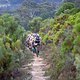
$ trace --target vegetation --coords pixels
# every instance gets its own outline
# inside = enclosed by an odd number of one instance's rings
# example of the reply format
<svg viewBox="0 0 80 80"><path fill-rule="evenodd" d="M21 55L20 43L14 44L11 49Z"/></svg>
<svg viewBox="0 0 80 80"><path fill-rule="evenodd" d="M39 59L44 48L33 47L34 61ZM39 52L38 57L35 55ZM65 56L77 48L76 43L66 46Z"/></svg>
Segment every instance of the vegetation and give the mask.
<svg viewBox="0 0 80 80"><path fill-rule="evenodd" d="M40 17L35 17L37 18L33 18L29 23L29 27L32 32L39 32L40 26L41 28L41 24L42 18Z"/></svg>
<svg viewBox="0 0 80 80"><path fill-rule="evenodd" d="M44 0L43 4L39 4L29 0L25 0L24 4L23 5L18 11L19 14L15 15L17 18L14 17L7 14L5 15L0 16L0 80L5 73L6 79L7 80L8 80L11 78L13 70L18 67L19 67L19 64L23 58L25 58L26 51L25 50L24 41L26 37L29 32L28 31L26 32L24 28L19 24L21 24L27 28L25 29L32 31L30 32L35 32L39 33L42 39L42 43L45 45L46 51L44 48L45 55L48 51L48 58L50 66L48 68L47 72L50 76L50 80L80 80L80 42L80 11L79 0L64 0L64 2L60 5L56 11L55 16L54 14L55 10L55 6L51 3L45 2ZM18 18L21 21L17 21ZM53 17L54 15L54 19ZM9 76L9 79L8 78Z"/></svg>
<svg viewBox="0 0 80 80"><path fill-rule="evenodd" d="M42 17L40 18L45 19L53 17L55 13L56 4L54 4L54 2L47 0L49 1L45 0L39 0L43 2L39 3L39 1L35 0L25 0L22 4L22 5L16 12L15 10L14 16L15 16L20 20L20 24L24 26L26 30L29 29L29 25L28 27L29 21L31 21L33 18L38 17ZM16 13L16 14L15 15L15 13Z"/></svg>
<svg viewBox="0 0 80 80"><path fill-rule="evenodd" d="M49 46L52 46L52 50L50 56L51 56L50 59L51 65L49 69L49 75L51 76L51 80L66 80L64 79L69 80L79 80L80 78L80 74L79 76L80 72L79 65L80 63L79 58L80 54L80 50L79 46L80 48L79 42L80 44L80 18L79 20L80 16L80 12L79 11L74 14L73 14L74 12L66 14L68 13L65 13L64 10L69 9L74 9L74 4L69 2L70 3L64 3L60 8L57 13L58 13L58 16L57 16L53 19L46 20L42 21L42 23L46 21L46 24L42 26L40 27L42 27L39 32L43 40L43 44L44 42L46 45L46 41ZM49 44L48 43L50 43L51 40L51 45ZM66 6L66 7L63 6L67 5ZM60 13L62 13L63 11L63 14Z"/></svg>
<svg viewBox="0 0 80 80"><path fill-rule="evenodd" d="M7 14L0 16L0 79L3 80L4 77L6 80L10 80L11 76L12 76L13 78L14 74L12 74L14 70L18 68L19 66L20 61L21 63L22 55L25 55L23 48L24 47L23 42L22 42L24 37L25 37L26 32L23 27L21 27L18 23L18 22L14 17Z"/></svg>
<svg viewBox="0 0 80 80"><path fill-rule="evenodd" d="M65 13L65 11L68 12L75 7L74 3L67 2L67 3L62 4L62 5L57 12L56 15L60 15L61 13Z"/></svg>

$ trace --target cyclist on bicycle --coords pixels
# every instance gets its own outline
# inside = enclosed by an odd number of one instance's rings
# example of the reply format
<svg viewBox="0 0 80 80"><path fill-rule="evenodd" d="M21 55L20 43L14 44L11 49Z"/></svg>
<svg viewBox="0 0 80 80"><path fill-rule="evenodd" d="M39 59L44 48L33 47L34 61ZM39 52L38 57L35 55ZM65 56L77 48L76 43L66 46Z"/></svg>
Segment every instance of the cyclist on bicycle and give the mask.
<svg viewBox="0 0 80 80"><path fill-rule="evenodd" d="M28 46L31 51L33 51L34 54L35 52L38 58L39 53L39 49L41 42L41 36L40 38L39 34L35 33L31 34L30 33L27 39L28 42L26 42L30 44Z"/></svg>

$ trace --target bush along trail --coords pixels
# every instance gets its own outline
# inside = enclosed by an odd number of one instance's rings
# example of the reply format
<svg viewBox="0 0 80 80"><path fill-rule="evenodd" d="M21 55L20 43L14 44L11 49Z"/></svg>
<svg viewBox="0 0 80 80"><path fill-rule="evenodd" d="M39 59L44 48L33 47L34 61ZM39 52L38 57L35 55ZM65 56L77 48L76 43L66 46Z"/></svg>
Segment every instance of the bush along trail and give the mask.
<svg viewBox="0 0 80 80"><path fill-rule="evenodd" d="M48 74L50 75L51 80L80 80L80 59L79 61L80 55L80 12L77 13L72 15L70 14L63 14L58 16L53 19L48 20L50 19L45 20L42 22L42 26L45 26L41 28L39 32L42 38L43 42L46 46L44 47L47 48L43 50L45 50L44 53L48 53L46 54L50 57L48 57L49 65L50 65L48 70L47 73Z"/></svg>
<svg viewBox="0 0 80 80"><path fill-rule="evenodd" d="M29 54L26 49L23 42L24 42L26 34L27 34L24 28L20 26L17 20L12 16L6 14L1 16L0 17L0 80L13 80L20 75L18 69L24 61L26 58L28 64L28 62L30 57Z"/></svg>

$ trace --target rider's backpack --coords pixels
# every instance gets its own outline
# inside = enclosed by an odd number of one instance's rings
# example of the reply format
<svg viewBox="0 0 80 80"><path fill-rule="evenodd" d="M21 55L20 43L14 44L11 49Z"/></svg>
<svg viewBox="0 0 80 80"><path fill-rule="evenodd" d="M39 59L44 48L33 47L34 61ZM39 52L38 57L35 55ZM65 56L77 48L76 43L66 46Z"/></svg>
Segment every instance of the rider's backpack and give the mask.
<svg viewBox="0 0 80 80"><path fill-rule="evenodd" d="M36 40L35 41L36 43L40 43L40 37L38 36L36 36Z"/></svg>
<svg viewBox="0 0 80 80"><path fill-rule="evenodd" d="M38 36L36 36L36 41L40 41L40 37Z"/></svg>

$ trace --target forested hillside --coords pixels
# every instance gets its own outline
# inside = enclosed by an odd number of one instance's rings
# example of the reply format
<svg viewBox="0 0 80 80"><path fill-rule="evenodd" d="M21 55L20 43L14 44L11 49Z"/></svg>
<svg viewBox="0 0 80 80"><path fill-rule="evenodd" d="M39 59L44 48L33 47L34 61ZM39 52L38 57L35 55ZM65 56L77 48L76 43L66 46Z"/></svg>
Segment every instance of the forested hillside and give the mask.
<svg viewBox="0 0 80 80"><path fill-rule="evenodd" d="M26 27L27 24L27 26L26 30L28 27L29 20L30 20L35 17L39 16L43 18L43 19L48 18L54 17L55 11L56 9L62 1L63 0L2 0L4 1L0 0L0 14L7 12L8 13L15 16L19 19L22 26Z"/></svg>
<svg viewBox="0 0 80 80"><path fill-rule="evenodd" d="M6 14L1 13L0 18L0 80L35 80L39 79L32 78L36 76L33 71L40 70L41 70L41 72L39 71L36 72L40 72L39 75L37 74L39 77L42 76L41 78L42 80L44 77L46 75L50 77L50 79L48 80L80 80L80 4L80 0L26 0L22 2L22 0L20 0L19 5L20 5L19 8L14 8L14 10L9 10L11 11L6 12ZM38 33L41 37L41 42L40 57L35 57L27 47L26 49L26 44L25 42L28 34L32 33ZM13 5L18 4L18 1L16 2L12 0L12 2L9 2ZM43 67L45 71L45 75L40 74L43 73ZM22 69L23 69L23 71L20 75L16 75L20 73ZM41 66L43 63L41 62L43 62L47 65ZM32 61L33 67L31 64L27 65ZM31 70L32 72L32 74L28 71ZM31 78L29 79L28 76L31 76ZM0 8L4 10L6 9L4 8ZM24 74L26 78L23 78ZM18 79L15 78L18 76ZM36 64L37 62L37 66L35 66ZM1 2L0 2L0 3L4 4ZM9 8L12 9L12 8L13 7ZM25 65L22 64L26 63L25 64ZM29 68L26 67L28 66ZM34 56L34 60L33 58ZM39 61L39 65L38 63Z"/></svg>
<svg viewBox="0 0 80 80"><path fill-rule="evenodd" d="M17 16L20 21L22 26L23 24L24 28L25 26L27 30L28 28L28 26L29 20L33 19L35 17L42 17L44 19L54 17L55 12L57 7L58 7L61 2L61 0L57 1L59 0L25 0L22 4L22 5L17 11L15 15L17 15L16 18ZM26 26L27 24L27 28Z"/></svg>

